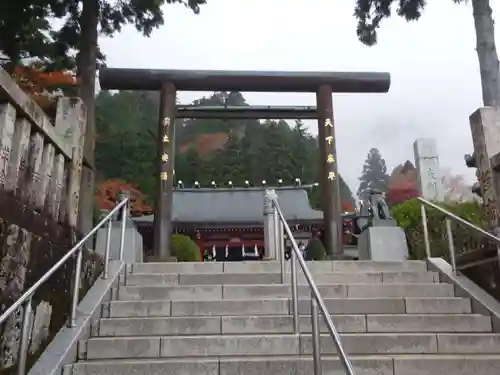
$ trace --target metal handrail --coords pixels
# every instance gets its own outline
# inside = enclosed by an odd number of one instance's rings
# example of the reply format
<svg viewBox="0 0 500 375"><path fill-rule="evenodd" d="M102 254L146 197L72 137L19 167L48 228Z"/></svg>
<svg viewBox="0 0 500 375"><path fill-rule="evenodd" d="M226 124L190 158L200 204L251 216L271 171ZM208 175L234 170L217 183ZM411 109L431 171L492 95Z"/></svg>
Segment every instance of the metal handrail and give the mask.
<svg viewBox="0 0 500 375"><path fill-rule="evenodd" d="M416 198L421 202L421 216L424 235L424 244L427 258L431 258L430 242L427 221L427 216L425 208L426 205L439 211L446 216L446 229L450 255L450 259L453 272L456 272L456 255L451 228L451 219L460 223L475 231L500 245L500 238L497 237L464 219L437 205L421 197Z"/></svg>
<svg viewBox="0 0 500 375"><path fill-rule="evenodd" d="M356 375L351 362L348 358L341 342L341 339L328 311L323 298L320 293L316 284L300 251L297 243L288 224L285 219L278 202L276 198L271 201L275 208L279 218L283 224L284 229L292 245L293 252L290 259L291 265L292 302L294 333L298 335L299 331L298 297L297 276L295 260L297 259L306 279L311 292L311 308L312 330L313 349L314 375L321 375L321 360L318 318L318 307L323 317L328 330L334 342L342 364L345 370L347 375ZM282 265L284 264L284 255L282 254L280 258ZM285 268L282 266L282 273Z"/></svg>
<svg viewBox="0 0 500 375"><path fill-rule="evenodd" d="M18 354L17 375L25 375L28 346L28 341L30 326L30 318L32 307L32 298L36 291L58 270L76 253L77 257L75 267L73 286L72 301L68 326L71 328L76 326L76 312L79 299L80 280L81 276L83 256L83 246L104 224L108 223L106 238L106 244L102 277L104 279L108 279L110 246L110 242L112 223L111 219L121 208L122 212L120 240L119 259L123 261L124 249L124 237L129 197L125 197L113 209L69 251L53 266L15 302L0 315L0 326L14 313L22 306L24 307L21 335Z"/></svg>

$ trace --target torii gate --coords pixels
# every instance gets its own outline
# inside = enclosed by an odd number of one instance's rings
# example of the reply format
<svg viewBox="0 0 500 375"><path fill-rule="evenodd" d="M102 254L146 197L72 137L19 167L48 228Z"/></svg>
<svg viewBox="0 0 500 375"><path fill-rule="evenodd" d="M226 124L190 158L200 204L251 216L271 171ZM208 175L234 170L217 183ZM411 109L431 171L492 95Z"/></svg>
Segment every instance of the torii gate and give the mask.
<svg viewBox="0 0 500 375"><path fill-rule="evenodd" d="M167 260L170 254L170 238L172 230L172 205L174 182L175 139L174 120L179 117L214 118L313 118L318 120L318 128L321 165L321 174L319 178L324 216L325 239L327 251L337 258L342 256L342 226L333 110L332 93L387 93L390 86L390 73L352 72L292 72L270 71L217 71L132 69L104 68L99 71L101 89L153 91L160 91L161 95L158 140L158 164L157 171L158 181L155 202L154 227L154 252L160 259ZM317 107L247 107L243 109L238 107L190 107L176 108L177 91L192 91L310 92L316 93Z"/></svg>

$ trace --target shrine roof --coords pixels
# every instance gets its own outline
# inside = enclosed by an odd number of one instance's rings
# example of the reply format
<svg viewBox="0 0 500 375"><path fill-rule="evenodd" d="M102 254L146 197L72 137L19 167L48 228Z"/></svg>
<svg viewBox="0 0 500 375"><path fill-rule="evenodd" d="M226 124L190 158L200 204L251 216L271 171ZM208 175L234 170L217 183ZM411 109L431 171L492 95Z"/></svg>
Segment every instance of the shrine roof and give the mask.
<svg viewBox="0 0 500 375"><path fill-rule="evenodd" d="M265 189L261 188L249 187L251 188L219 188L175 189L173 196L173 207L172 220L177 223L226 223L230 224L239 223L263 223L263 210ZM320 220L324 217L322 212L311 208L306 189L293 187L279 187L275 189L283 213L287 221L309 221ZM137 222L153 222L154 215L132 218Z"/></svg>

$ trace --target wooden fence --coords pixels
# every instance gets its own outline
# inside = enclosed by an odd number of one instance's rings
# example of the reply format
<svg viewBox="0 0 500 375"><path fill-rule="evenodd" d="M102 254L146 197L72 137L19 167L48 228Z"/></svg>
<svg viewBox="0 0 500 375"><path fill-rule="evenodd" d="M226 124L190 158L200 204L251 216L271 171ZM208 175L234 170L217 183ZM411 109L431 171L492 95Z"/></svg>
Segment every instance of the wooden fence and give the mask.
<svg viewBox="0 0 500 375"><path fill-rule="evenodd" d="M7 72L0 68L0 259L0 313L4 310L66 252L74 239L74 229L77 223L86 116L85 108L79 98L62 97L58 100L56 119L50 119L31 97L22 90ZM61 324L53 321L54 310L57 309L58 297L52 298L46 294L34 300L33 328L30 349L31 354L41 349L48 335L40 330L58 330ZM0 327L0 374L9 373L17 358L17 348L19 344L19 313ZM49 293L62 294L63 290L57 291L58 285L67 284L68 277L58 275L59 281L50 287ZM43 311L38 310L45 303ZM61 272L68 274L69 269Z"/></svg>

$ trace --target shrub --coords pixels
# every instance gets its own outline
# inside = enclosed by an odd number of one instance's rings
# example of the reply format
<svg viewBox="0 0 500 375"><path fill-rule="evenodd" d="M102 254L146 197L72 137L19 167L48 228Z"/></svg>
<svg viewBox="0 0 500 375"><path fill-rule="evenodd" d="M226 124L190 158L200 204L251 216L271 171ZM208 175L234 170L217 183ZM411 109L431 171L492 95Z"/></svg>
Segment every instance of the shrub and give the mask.
<svg viewBox="0 0 500 375"><path fill-rule="evenodd" d="M393 218L397 221L398 225L405 230L409 253L411 259L425 259L425 249L423 231L421 217L421 204L417 199L412 199L400 204L392 207L391 211ZM442 257L449 260L448 240L446 234L445 219L445 215L431 207L426 207L427 222L431 252L432 257ZM487 225L487 221L482 206L477 202L454 202L452 203L439 203L440 206L460 217L484 229ZM457 222L452 220L451 225L454 243L457 254L459 254L478 249L484 245L484 241L476 232Z"/></svg>
<svg viewBox="0 0 500 375"><path fill-rule="evenodd" d="M314 260L315 261L320 261L325 259L326 257L326 251L324 246L319 238L314 238L310 240L306 249L305 256L305 260L308 261Z"/></svg>
<svg viewBox="0 0 500 375"><path fill-rule="evenodd" d="M171 245L172 255L177 258L177 262L188 262L201 261L201 257L199 248L193 240L187 236L182 235L178 234L174 234L171 238Z"/></svg>

